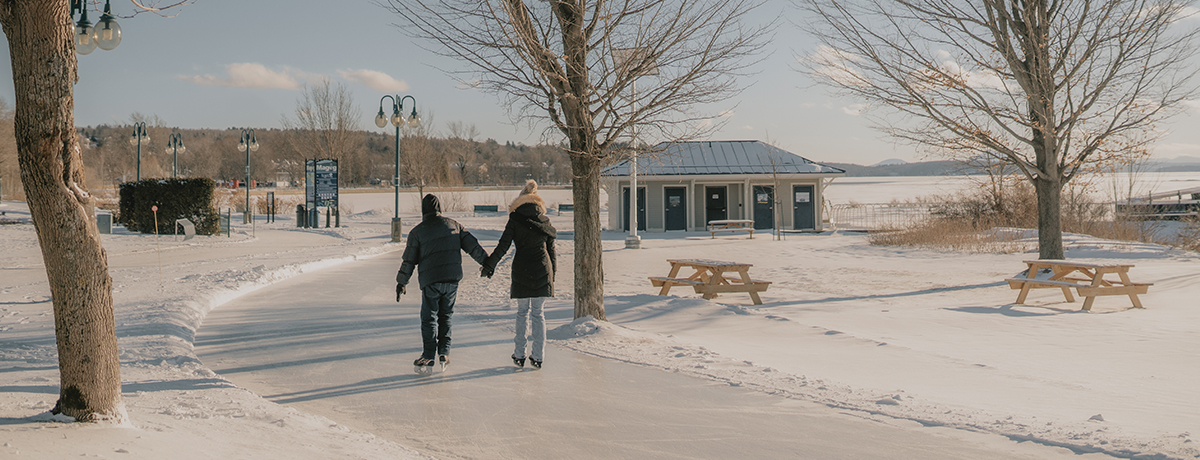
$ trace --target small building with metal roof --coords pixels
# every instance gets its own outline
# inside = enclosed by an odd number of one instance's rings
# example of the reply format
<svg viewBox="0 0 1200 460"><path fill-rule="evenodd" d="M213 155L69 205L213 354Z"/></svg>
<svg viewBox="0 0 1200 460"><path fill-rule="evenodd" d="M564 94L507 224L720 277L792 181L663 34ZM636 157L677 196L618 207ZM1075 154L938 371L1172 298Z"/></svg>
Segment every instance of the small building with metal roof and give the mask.
<svg viewBox="0 0 1200 460"><path fill-rule="evenodd" d="M823 190L833 179L846 175L844 170L820 164L760 141L694 141L660 144L651 149L652 153L639 158L637 165L638 192L638 231L703 231L711 220L752 220L755 229L812 230L823 230ZM630 160L625 160L602 170L602 182L608 194L609 229L629 230Z"/></svg>

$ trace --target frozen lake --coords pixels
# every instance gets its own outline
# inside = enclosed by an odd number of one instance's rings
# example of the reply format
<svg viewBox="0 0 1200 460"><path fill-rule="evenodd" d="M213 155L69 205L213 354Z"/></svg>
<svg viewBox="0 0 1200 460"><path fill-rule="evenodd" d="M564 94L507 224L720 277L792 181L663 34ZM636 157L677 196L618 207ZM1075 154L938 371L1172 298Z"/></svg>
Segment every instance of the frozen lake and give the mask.
<svg viewBox="0 0 1200 460"><path fill-rule="evenodd" d="M845 177L834 180L827 188L825 197L830 205L853 203L883 203L911 200L921 197L954 193L980 184L984 177L946 176L906 176L902 177ZM1128 175L1116 175L1079 178L1092 180L1096 193L1111 200L1114 195L1132 194L1139 196L1200 186L1200 172L1144 173L1136 178L1132 189L1127 187ZM519 186L505 189L451 190L427 189L441 197L447 212L469 212L474 204L494 204L505 205L517 197ZM391 214L394 204L394 193L389 189L377 189L377 191L356 190L343 192L341 198L344 207L353 213L375 210ZM552 208L558 203L572 203L571 189L544 185L539 192ZM400 196L400 214L419 214L420 198L415 190L402 190ZM1126 190L1115 194L1113 190Z"/></svg>

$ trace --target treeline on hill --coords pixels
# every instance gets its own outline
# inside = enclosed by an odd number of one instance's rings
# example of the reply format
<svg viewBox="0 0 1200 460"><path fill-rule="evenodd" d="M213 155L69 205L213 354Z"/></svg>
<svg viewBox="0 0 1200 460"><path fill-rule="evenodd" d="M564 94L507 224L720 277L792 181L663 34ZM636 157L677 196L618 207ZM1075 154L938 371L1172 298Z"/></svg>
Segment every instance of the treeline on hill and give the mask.
<svg viewBox="0 0 1200 460"><path fill-rule="evenodd" d="M431 187L467 185L518 185L530 178L548 184L564 184L570 181L569 156L556 146L530 146L508 143L502 145L491 139L485 141L402 135L400 142L401 181L404 185ZM141 178L170 178L174 167L179 177L205 177L220 181L245 180L246 154L237 149L243 129L177 129L161 126L148 126L150 142L143 140L141 149ZM137 173L137 146L131 143L133 125L101 125L78 128L90 188L107 188L135 180ZM297 133L293 130L271 129L254 129L259 149L249 154L250 179L261 184L301 186L304 177L304 156L295 146ZM353 133L355 147L339 159L339 182L342 187L381 185L390 186L395 164L395 136L358 130ZM180 134L185 149L176 155L173 149L163 148L172 133Z"/></svg>

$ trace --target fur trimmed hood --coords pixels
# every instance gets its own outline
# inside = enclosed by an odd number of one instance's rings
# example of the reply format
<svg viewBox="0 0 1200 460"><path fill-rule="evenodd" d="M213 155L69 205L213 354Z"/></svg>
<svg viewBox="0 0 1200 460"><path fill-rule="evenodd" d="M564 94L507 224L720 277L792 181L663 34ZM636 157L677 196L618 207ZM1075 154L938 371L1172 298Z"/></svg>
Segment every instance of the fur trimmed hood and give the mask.
<svg viewBox="0 0 1200 460"><path fill-rule="evenodd" d="M515 213L520 206L531 203L536 205L539 214L544 214L546 210L545 204L542 198L535 192L532 193L520 195L517 199L513 201L509 208L509 213Z"/></svg>

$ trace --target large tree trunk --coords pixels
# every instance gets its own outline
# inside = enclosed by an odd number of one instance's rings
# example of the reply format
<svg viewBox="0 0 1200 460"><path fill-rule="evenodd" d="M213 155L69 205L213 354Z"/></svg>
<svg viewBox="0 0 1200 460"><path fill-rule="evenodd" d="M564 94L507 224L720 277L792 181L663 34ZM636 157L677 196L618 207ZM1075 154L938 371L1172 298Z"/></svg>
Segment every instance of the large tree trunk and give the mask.
<svg viewBox="0 0 1200 460"><path fill-rule="evenodd" d="M53 411L84 421L124 418L112 296L112 281L108 274L106 256L92 212L92 199L84 189L83 164L74 128L73 111L73 89L77 65L68 1L34 1L0 0L0 20L9 43L16 97L15 130L22 181L43 255L53 302L61 381L60 398Z"/></svg>
<svg viewBox="0 0 1200 460"><path fill-rule="evenodd" d="M575 318L590 315L600 320L606 320L604 302L600 208L599 192L600 160L593 157L572 154L571 160L574 176L572 189L574 205L574 227L575 266L574 270Z"/></svg>
<svg viewBox="0 0 1200 460"><path fill-rule="evenodd" d="M1039 253L1039 259L1065 259L1062 237L1061 214L1061 182L1055 178L1045 179L1040 177L1034 181L1037 198Z"/></svg>

